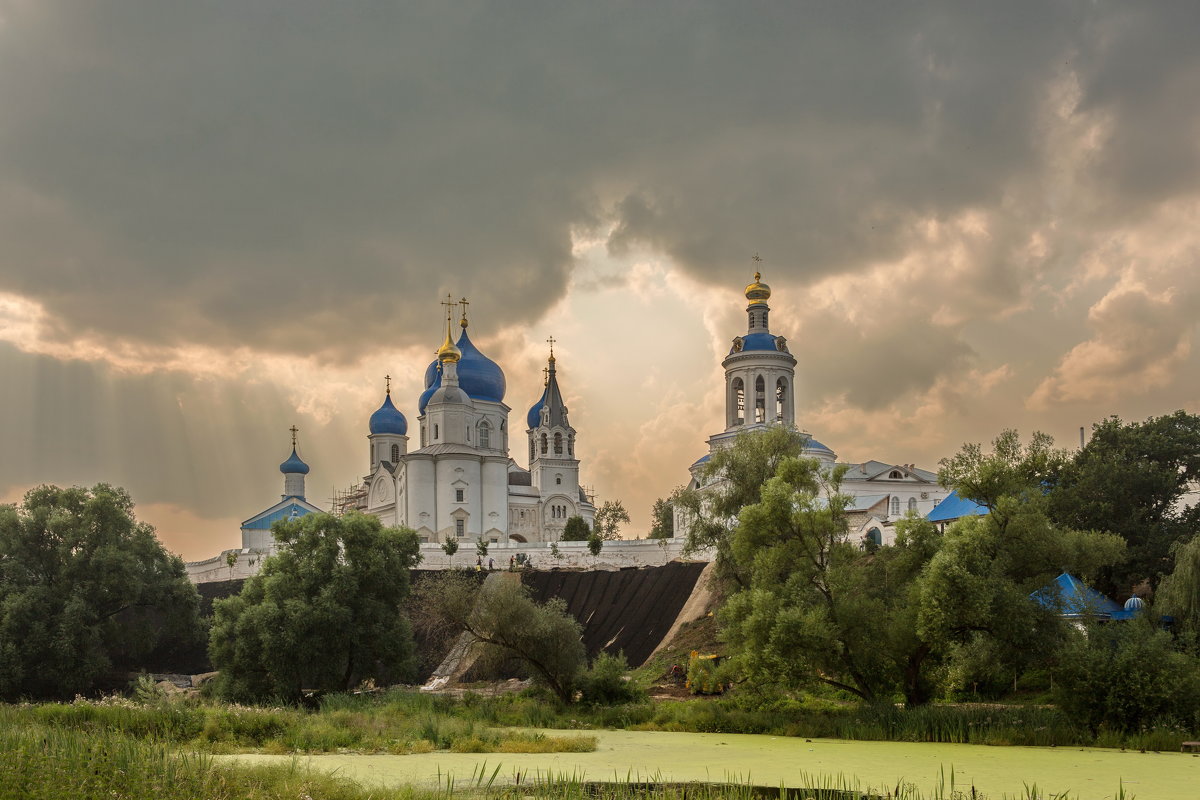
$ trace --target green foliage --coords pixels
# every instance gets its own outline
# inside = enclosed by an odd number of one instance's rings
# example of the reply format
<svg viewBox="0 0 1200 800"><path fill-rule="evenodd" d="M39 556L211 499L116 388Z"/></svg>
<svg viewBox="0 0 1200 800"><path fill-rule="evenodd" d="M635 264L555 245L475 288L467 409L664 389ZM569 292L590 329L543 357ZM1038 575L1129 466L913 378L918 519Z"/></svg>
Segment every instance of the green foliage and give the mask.
<svg viewBox="0 0 1200 800"><path fill-rule="evenodd" d="M214 666L221 671L219 689L225 696L238 699L300 698L303 690L348 690L364 679L386 682L409 678L413 664L413 640L403 607L409 591L408 572L420 559L416 534L409 529L383 528L376 517L355 513L340 517L322 513L277 523L273 529L280 550L264 562L261 572L246 582L240 595L217 601L209 648Z"/></svg>
<svg viewBox="0 0 1200 800"><path fill-rule="evenodd" d="M452 565L453 557L459 550L459 545L457 539L451 535L440 547L450 560Z"/></svg>
<svg viewBox="0 0 1200 800"><path fill-rule="evenodd" d="M674 514L673 507L670 501L659 498L654 503L651 510L652 525L648 537L652 539L666 539L674 537Z"/></svg>
<svg viewBox="0 0 1200 800"><path fill-rule="evenodd" d="M850 498L838 493L841 471L823 472L814 460L788 457L780 461L775 474L761 489L759 501L743 507L729 549L730 562L749 587L731 596L720 614L723 636L730 645L734 663L751 685L793 688L825 684L870 701L887 699L900 687L911 705L927 702L932 692L923 671L932 649L915 633L916 603L913 581L940 545L940 537L930 523L913 518L903 521L896 545L870 555L849 542L844 510Z"/></svg>
<svg viewBox="0 0 1200 800"><path fill-rule="evenodd" d="M1171 570L1171 547L1194 536L1200 529L1200 507L1179 502L1200 477L1200 416L1179 411L1172 414L1150 418L1141 423L1124 423L1115 416L1094 425L1090 441L1062 470L1051 497L1051 516L1064 525L1080 529L1106 530L1120 535L1128 544L1128 559L1104 573L1101 588L1110 593L1124 594L1143 579L1155 584Z"/></svg>
<svg viewBox="0 0 1200 800"><path fill-rule="evenodd" d="M131 497L123 490L100 483L91 489L42 486L28 492L20 506L0 506L0 698L12 700L22 697L54 698L90 692L108 670L134 670L166 648L190 646L203 633L197 617L199 600L180 559L165 552L152 527L135 519Z"/></svg>
<svg viewBox="0 0 1200 800"><path fill-rule="evenodd" d="M800 457L808 436L786 426L771 426L764 430L746 431L739 433L732 446L715 451L698 475L701 488L682 488L675 491L670 498L671 504L687 522L685 552L697 552L713 548L716 554L716 570L720 579L744 587L748 585L748 576L739 573L731 558L730 547L739 512L744 506L759 502L761 489L775 474L783 459Z"/></svg>
<svg viewBox="0 0 1200 800"><path fill-rule="evenodd" d="M630 703L645 699L645 694L626 678L630 667L623 653L613 654L602 651L594 660L588 671L580 677L581 702L587 705L614 705Z"/></svg>
<svg viewBox="0 0 1200 800"><path fill-rule="evenodd" d="M1155 610L1175 617L1176 630L1190 638L1193 643L1200 642L1200 535L1176 548L1174 570L1162 581L1156 596Z"/></svg>
<svg viewBox="0 0 1200 800"><path fill-rule="evenodd" d="M588 550L595 559L600 553L605 539L595 532L593 532L587 539Z"/></svg>
<svg viewBox="0 0 1200 800"><path fill-rule="evenodd" d="M488 543L481 538L476 541L476 552L478 557L483 558L488 556Z"/></svg>
<svg viewBox="0 0 1200 800"><path fill-rule="evenodd" d="M1125 542L1114 534L1072 530L1051 521L1047 488L1061 469L1066 456L1053 448L1050 437L1035 432L1029 444L1023 447L1016 432L1008 429L994 440L992 452L984 454L978 445L968 444L953 458L943 460L938 480L956 486L961 494L990 508L988 516L961 518L947 529L944 542L916 583L920 601L915 630L920 638L953 656L971 659L982 650L993 656L992 668L1010 673L1050 661L1067 630L1057 611L1033 600L1029 595L1050 585L1056 576L1066 570L1090 583L1102 569L1124 557ZM950 674L958 685L978 679L978 673L967 663L951 664Z"/></svg>
<svg viewBox="0 0 1200 800"><path fill-rule="evenodd" d="M583 517L577 515L569 517L566 522L561 537L561 541L586 541L591 534L591 530Z"/></svg>
<svg viewBox="0 0 1200 800"><path fill-rule="evenodd" d="M1161 724L1181 724L1193 730L1200 728L1200 660L1176 650L1169 634L1156 628L1144 617L1123 624L1113 623L1091 626L1086 633L1074 636L1065 648L1056 671L1056 695L1060 707L1094 731L1106 727L1122 732L1140 731Z"/></svg>
<svg viewBox="0 0 1200 800"><path fill-rule="evenodd" d="M718 694L722 693L724 688L717 657L710 655L701 655L693 651L689 657L687 672L686 686L694 695Z"/></svg>
<svg viewBox="0 0 1200 800"><path fill-rule="evenodd" d="M604 502L601 508L596 511L593 533L606 540L620 540L620 525L630 523L630 517L620 500L610 500Z"/></svg>
<svg viewBox="0 0 1200 800"><path fill-rule="evenodd" d="M577 680L586 662L581 625L567 612L565 602L557 597L541 605L531 598L527 587L506 573L494 573L480 584L468 576L445 573L424 579L418 587L414 604L414 618L419 629L428 635L444 638L451 633L465 633L486 657L509 656L521 660L528 668L535 683L549 690L563 703L573 703Z"/></svg>

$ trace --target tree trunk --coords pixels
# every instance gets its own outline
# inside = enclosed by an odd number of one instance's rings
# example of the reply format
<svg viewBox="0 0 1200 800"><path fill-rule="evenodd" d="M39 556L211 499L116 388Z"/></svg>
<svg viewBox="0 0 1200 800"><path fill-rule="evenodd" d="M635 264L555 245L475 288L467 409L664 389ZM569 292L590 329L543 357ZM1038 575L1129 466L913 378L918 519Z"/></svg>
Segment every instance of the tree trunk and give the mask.
<svg viewBox="0 0 1200 800"><path fill-rule="evenodd" d="M911 654L905 666L904 675L904 691L906 708L912 708L930 703L931 694L928 686L924 685L921 680L921 671L924 661L932 650L928 644L922 643L918 649Z"/></svg>

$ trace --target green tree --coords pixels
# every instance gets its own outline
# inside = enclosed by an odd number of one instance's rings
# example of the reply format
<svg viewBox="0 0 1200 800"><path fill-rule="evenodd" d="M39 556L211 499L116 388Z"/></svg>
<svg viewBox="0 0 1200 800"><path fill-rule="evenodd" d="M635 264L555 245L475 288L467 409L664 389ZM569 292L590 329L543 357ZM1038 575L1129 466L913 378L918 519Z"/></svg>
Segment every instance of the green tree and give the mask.
<svg viewBox="0 0 1200 800"><path fill-rule="evenodd" d="M586 541L591 534L591 530L583 517L577 515L570 517L566 522L561 537L561 541Z"/></svg>
<svg viewBox="0 0 1200 800"><path fill-rule="evenodd" d="M187 646L203 634L198 621L198 594L187 578L182 561L164 550L150 525L136 521L132 500L124 490L101 483L91 488L42 486L27 492L21 505L0 505L0 699L68 697L93 690L98 679L110 670L137 670L159 650L172 646Z"/></svg>
<svg viewBox="0 0 1200 800"><path fill-rule="evenodd" d="M413 638L404 608L409 589L409 571L420 560L417 535L408 528L384 528L376 517L353 512L341 517L320 513L276 523L272 529L280 551L265 561L260 572L248 581L240 594L217 602L209 649L214 666L221 672L219 688L225 696L236 699L299 698L303 690L346 691L367 678L383 683L410 678L414 662Z"/></svg>
<svg viewBox="0 0 1200 800"><path fill-rule="evenodd" d="M747 577L748 587L732 595L720 613L722 634L732 649L734 666L755 685L797 688L821 683L842 689L869 701L884 700L900 687L911 705L927 702L932 692L924 671L932 649L915 635L915 578L936 550L940 537L930 523L913 518L902 521L896 547L883 548L874 556L849 542L845 512L849 498L839 493L842 469L824 473L814 460L789 457L778 463L777 472L761 489L759 500L742 508L728 554L738 573Z"/></svg>
<svg viewBox="0 0 1200 800"><path fill-rule="evenodd" d="M593 565L595 565L595 561L601 551L605 539L595 532L592 533L587 540L587 546L589 551L593 557Z"/></svg>
<svg viewBox="0 0 1200 800"><path fill-rule="evenodd" d="M1050 513L1055 520L1068 527L1111 531L1120 535L1129 547L1126 561L1102 572L1100 585L1107 593L1127 594L1135 584L1147 579L1154 585L1172 570L1172 546L1193 537L1200 528L1200 506L1180 503L1184 496L1200 477L1200 416L1179 411L1169 415L1148 418L1145 422L1124 423L1115 416L1094 425L1090 441L1063 468L1051 494Z"/></svg>
<svg viewBox="0 0 1200 800"><path fill-rule="evenodd" d="M1015 431L1007 430L997 437L989 454L973 443L967 445L953 458L943 460L939 480L945 485L955 485L961 494L990 508L987 516L961 518L947 529L943 543L917 581L920 596L916 630L919 637L937 649L978 648L983 640L1011 662L1004 668L1018 671L1038 659L1050 659L1066 631L1056 608L1036 601L1030 595L1046 588L1065 570L1090 583L1104 566L1118 562L1124 555L1124 541L1114 534L1075 530L1055 524L1048 515L1048 487L1062 462L1062 453L1053 449L1053 440L1043 434L1034 434L1029 444L1023 447Z"/></svg>
<svg viewBox="0 0 1200 800"><path fill-rule="evenodd" d="M441 545L441 548L448 558L451 569L453 566L453 557L459 551L459 545L457 539L451 536Z"/></svg>
<svg viewBox="0 0 1200 800"><path fill-rule="evenodd" d="M1121 731L1138 731L1150 726L1171 722L1186 727L1193 725L1200 710L1200 661L1176 649L1169 634L1156 628L1146 617L1119 624L1092 625L1086 635L1074 632L1065 647L1055 673L1055 699L1063 710L1095 731L1102 726Z"/></svg>
<svg viewBox="0 0 1200 800"><path fill-rule="evenodd" d="M563 703L573 703L576 686L586 662L581 626L567 611L565 603L558 597L539 605L531 598L527 586L503 573L494 574L480 584L468 576L444 573L423 581L418 588L414 611L417 627L427 634L444 639L447 633L459 632L468 635L472 647L480 648L485 656L512 656L527 665L535 683L548 689Z"/></svg>
<svg viewBox="0 0 1200 800"><path fill-rule="evenodd" d="M483 558L488 555L488 543L481 538L479 538L476 543L476 552L478 557Z"/></svg>
<svg viewBox="0 0 1200 800"><path fill-rule="evenodd" d="M745 588L748 584L748 576L739 573L731 558L730 547L741 508L759 501L762 487L776 472L783 459L800 457L808 436L786 426L770 426L765 430L740 432L730 447L717 450L700 470L698 485L677 489L668 500L686 522L685 552L693 553L713 549L715 553L717 574L724 581Z"/></svg>
<svg viewBox="0 0 1200 800"><path fill-rule="evenodd" d="M593 529L595 534L606 540L620 540L620 525L630 523L630 517L620 500L611 500L604 502L601 508L596 511Z"/></svg>
<svg viewBox="0 0 1200 800"><path fill-rule="evenodd" d="M654 503L651 510L652 525L648 538L655 539L666 539L674 537L674 509L670 501L659 498Z"/></svg>
<svg viewBox="0 0 1200 800"><path fill-rule="evenodd" d="M1176 617L1176 630L1190 637L1193 643L1200 647L1200 537L1195 537L1176 549L1174 571L1161 582L1156 595L1155 610Z"/></svg>

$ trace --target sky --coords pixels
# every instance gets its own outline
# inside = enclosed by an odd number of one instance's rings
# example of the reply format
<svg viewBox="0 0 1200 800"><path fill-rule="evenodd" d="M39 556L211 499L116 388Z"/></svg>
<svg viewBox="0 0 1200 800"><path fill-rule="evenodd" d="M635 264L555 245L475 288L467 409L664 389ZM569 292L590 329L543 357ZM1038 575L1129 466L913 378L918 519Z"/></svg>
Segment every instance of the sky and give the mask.
<svg viewBox="0 0 1200 800"><path fill-rule="evenodd" d="M1200 5L1189 3L426 2L0 0L0 501L15 502L34 485L124 485L170 550L196 560L239 544L238 524L278 499L293 423L309 465L308 498L320 505L367 473L367 423L391 374L394 400L413 425L423 370L443 338L442 298L469 298L472 340L505 370L514 421L538 398L551 335L587 488L630 509L629 537L646 534L651 503L687 480L687 469L723 425L721 360L745 325L743 290L757 266L772 289L772 326L797 356L797 423L848 461L872 459L931 468L966 442L987 442L1004 428L1045 431L1070 448L1094 421L1200 410L1200 364L1192 346L1200 310Z"/></svg>

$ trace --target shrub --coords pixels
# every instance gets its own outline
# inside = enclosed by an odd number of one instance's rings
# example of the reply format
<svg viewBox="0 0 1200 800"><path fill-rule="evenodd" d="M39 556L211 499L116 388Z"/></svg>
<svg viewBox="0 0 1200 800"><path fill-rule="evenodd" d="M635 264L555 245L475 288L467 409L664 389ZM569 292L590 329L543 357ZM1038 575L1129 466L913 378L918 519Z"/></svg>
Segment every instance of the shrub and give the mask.
<svg viewBox="0 0 1200 800"><path fill-rule="evenodd" d="M1129 622L1095 625L1084 635L1077 636L1065 647L1056 676L1056 699L1062 709L1095 732L1104 727L1123 732L1140 731L1168 721L1194 726L1200 713L1200 661L1176 649L1168 633L1154 628L1145 618Z"/></svg>
<svg viewBox="0 0 1200 800"><path fill-rule="evenodd" d="M644 693L625 678L629 667L623 652L616 655L602 652L596 658L589 669L580 679L581 697L582 702L592 705L614 705L635 702L643 698Z"/></svg>

